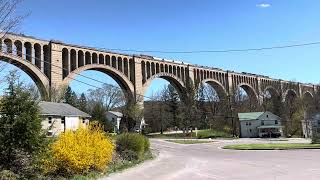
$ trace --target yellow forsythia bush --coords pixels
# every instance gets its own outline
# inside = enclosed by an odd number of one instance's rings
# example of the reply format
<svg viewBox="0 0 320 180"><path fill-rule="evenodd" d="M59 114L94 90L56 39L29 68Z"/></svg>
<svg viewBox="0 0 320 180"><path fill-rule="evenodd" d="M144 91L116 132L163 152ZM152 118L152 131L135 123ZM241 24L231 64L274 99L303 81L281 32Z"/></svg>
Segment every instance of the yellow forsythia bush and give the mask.
<svg viewBox="0 0 320 180"><path fill-rule="evenodd" d="M68 131L61 134L55 142L51 145L49 154L51 155L50 160L44 160L46 173L55 173L61 175L85 174L91 170L95 170L102 171L112 160L112 156L114 149L114 145L110 139L110 138L106 136L102 129L99 125L95 124L96 125L91 125L87 128L81 127L76 132Z"/></svg>

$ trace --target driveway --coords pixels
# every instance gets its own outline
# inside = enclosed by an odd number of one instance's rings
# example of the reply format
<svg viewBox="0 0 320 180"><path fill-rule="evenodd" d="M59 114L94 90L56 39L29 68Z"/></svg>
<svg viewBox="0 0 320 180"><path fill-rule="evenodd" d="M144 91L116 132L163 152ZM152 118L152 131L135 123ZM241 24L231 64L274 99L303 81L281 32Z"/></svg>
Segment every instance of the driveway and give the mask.
<svg viewBox="0 0 320 180"><path fill-rule="evenodd" d="M220 148L226 144L245 143L262 143L266 140L245 139L237 140L219 140L216 142L205 144L184 145L167 142L163 140L151 139L152 148L159 151L159 156L154 160L148 161L143 164L120 173L113 174L105 179L120 180L201 180L206 179L229 180L246 180L250 179L269 180L293 180L297 179L320 180L320 150L290 150L286 151L282 150L272 151L247 151L225 150ZM306 140L298 139L293 139L287 142L306 142ZM274 141L275 144L282 141Z"/></svg>

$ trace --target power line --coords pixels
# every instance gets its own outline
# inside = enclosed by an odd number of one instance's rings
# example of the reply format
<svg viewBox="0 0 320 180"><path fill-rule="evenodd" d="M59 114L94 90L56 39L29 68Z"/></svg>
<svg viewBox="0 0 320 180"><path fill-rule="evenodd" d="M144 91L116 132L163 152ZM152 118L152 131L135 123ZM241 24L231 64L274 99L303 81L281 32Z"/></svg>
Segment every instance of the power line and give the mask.
<svg viewBox="0 0 320 180"><path fill-rule="evenodd" d="M95 48L98 49L112 51L128 52L143 53L153 53L172 54L188 54L207 53L222 53L237 52L241 52L260 51L268 50L279 49L291 48L307 46L320 45L320 41L316 41L316 42L303 43L297 44L283 45L267 47L255 48L236 49L232 49L212 50L200 50L180 51L172 51L152 50L146 50L126 49L115 49L99 48Z"/></svg>

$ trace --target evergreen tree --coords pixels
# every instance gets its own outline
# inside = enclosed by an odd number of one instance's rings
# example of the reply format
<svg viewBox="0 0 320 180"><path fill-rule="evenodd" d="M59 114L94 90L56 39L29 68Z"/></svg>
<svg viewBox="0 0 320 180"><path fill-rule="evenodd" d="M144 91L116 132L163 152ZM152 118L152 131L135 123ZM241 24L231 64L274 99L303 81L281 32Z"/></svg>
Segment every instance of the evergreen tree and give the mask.
<svg viewBox="0 0 320 180"><path fill-rule="evenodd" d="M7 79L8 83L8 88L7 88L3 97L0 101L0 166L3 166L9 169L13 167L18 165L13 163L20 158L21 158L21 154L35 155L40 151L43 146L45 138L41 130L41 120L39 117L39 109L37 104L34 100L29 92L24 90L21 85L18 81L18 76L14 72L10 72L10 73Z"/></svg>
<svg viewBox="0 0 320 180"><path fill-rule="evenodd" d="M81 111L86 112L87 112L87 99L84 93L83 92L80 96L80 98L78 100L78 107Z"/></svg>
<svg viewBox="0 0 320 180"><path fill-rule="evenodd" d="M65 101L65 103L69 104L75 107L79 106L77 104L77 96L75 92L73 91L72 90L70 86L68 86L68 88L66 90L64 99Z"/></svg>

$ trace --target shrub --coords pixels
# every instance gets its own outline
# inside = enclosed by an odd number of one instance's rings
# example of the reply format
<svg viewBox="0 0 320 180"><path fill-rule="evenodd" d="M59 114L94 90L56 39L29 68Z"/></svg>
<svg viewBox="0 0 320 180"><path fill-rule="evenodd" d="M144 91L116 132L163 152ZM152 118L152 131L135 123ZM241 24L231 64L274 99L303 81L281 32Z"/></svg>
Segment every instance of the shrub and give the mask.
<svg viewBox="0 0 320 180"><path fill-rule="evenodd" d="M51 159L47 159L44 161L46 173L55 173L64 176L68 176L76 174L86 174L91 170L95 170L100 171L104 170L108 164L112 160L112 156L114 148L114 146L110 139L104 133L100 126L94 125L90 125L89 128L82 127L75 132L67 131L59 136L57 140L51 145L50 150Z"/></svg>
<svg viewBox="0 0 320 180"><path fill-rule="evenodd" d="M149 139L146 137L140 134L130 133L126 133L119 135L116 140L117 150L117 151L124 159L129 160L137 160L142 158L144 154L144 153L148 151L150 146Z"/></svg>
<svg viewBox="0 0 320 180"><path fill-rule="evenodd" d="M3 180L15 180L19 179L19 176L13 172L8 170L2 170L4 171L0 171L0 179Z"/></svg>

